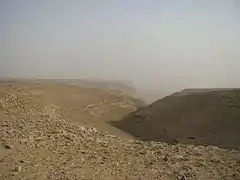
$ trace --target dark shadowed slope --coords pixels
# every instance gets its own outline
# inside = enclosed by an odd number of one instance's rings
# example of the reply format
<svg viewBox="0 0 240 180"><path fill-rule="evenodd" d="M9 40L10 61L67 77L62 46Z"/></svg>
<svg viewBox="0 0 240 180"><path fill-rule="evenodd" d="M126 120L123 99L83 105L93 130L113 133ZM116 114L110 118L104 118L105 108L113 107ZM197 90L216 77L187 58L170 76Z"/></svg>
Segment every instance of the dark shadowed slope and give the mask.
<svg viewBox="0 0 240 180"><path fill-rule="evenodd" d="M233 89L231 90L212 90L214 91L202 90L198 91L186 90L173 94L155 102L149 106L138 110L130 114L119 122L112 122L113 125L125 131L130 134L143 140L164 141L170 143L174 143L178 142L182 143L204 145L216 145L227 148L240 148L240 89Z"/></svg>

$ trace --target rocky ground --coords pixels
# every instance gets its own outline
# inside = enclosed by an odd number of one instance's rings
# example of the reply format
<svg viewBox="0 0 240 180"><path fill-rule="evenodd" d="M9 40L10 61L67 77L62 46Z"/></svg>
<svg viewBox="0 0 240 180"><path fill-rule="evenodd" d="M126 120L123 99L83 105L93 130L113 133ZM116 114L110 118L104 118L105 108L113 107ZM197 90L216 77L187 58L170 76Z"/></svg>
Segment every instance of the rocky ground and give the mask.
<svg viewBox="0 0 240 180"><path fill-rule="evenodd" d="M143 102L130 96L124 94L109 90L105 90L98 88L93 88L85 87L78 85L70 85L66 82L60 82L51 80L47 81L40 80L38 81L27 81L18 80L14 81L6 81L0 82L0 89L5 89L9 84L12 86L20 87L23 92L28 94L32 101L36 100L40 100L47 104L53 104L62 110L59 112L62 118L71 123L80 124L87 127L94 127L101 131L106 131L120 136L125 139L131 138L130 135L110 125L108 121L117 121L131 112L135 110L138 106L143 104Z"/></svg>
<svg viewBox="0 0 240 180"><path fill-rule="evenodd" d="M120 180L159 179L170 180L179 179L183 180L188 179L210 180L215 179L230 179L228 180L240 179L240 152L235 150L227 150L212 146L207 147L177 144L175 145L169 145L165 143L149 142L145 142L134 140L124 141L119 137L104 132L100 132L95 128L86 128L79 124L69 122L65 120L61 113L61 108L55 104L48 102L41 98L34 97L26 91L16 86L6 86L0 90L0 170L0 179L20 179L24 180L31 179L37 179L41 180L54 179L59 180L64 179L82 179L89 180L93 179Z"/></svg>

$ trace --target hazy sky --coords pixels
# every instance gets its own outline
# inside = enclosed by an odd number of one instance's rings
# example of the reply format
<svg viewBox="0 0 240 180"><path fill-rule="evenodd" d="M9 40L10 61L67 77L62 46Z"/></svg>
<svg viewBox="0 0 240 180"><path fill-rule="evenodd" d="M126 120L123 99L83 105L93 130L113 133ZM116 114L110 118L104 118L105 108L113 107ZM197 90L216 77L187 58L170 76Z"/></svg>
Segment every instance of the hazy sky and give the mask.
<svg viewBox="0 0 240 180"><path fill-rule="evenodd" d="M81 78L88 77L92 78L123 79L129 79L140 86L168 89L169 88L177 89L187 87L240 87L240 1L234 0L114 0L0 0L0 76L21 77L68 77Z"/></svg>

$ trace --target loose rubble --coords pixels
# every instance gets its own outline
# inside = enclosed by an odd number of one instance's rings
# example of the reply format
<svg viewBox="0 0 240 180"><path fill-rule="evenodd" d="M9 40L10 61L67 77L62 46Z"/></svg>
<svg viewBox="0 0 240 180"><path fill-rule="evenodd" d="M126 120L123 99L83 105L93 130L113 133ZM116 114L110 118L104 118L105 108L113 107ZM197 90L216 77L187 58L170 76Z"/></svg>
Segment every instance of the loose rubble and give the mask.
<svg viewBox="0 0 240 180"><path fill-rule="evenodd" d="M0 179L39 179L43 180L76 179L94 180L96 179L143 180L154 179L175 180L185 180L224 179L229 180L240 179L240 152L236 150L227 150L212 146L206 147L180 144L172 145L148 141L144 142L136 140L132 140L127 142L121 140L121 138L104 132L98 132L96 128L89 128L67 122L60 115L61 109L52 104L47 104L40 99L33 98L23 90L12 87L8 87L5 89L1 89L0 96L0 144Z"/></svg>

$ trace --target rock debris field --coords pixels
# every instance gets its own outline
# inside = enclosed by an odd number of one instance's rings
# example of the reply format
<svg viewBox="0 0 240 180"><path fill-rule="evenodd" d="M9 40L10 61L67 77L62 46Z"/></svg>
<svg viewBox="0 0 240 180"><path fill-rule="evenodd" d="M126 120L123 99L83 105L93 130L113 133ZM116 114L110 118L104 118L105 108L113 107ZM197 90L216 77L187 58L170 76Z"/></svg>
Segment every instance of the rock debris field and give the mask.
<svg viewBox="0 0 240 180"><path fill-rule="evenodd" d="M124 141L119 137L106 132L100 132L95 128L85 127L79 124L74 124L67 121L61 116L61 108L54 104L48 103L39 98L33 97L22 89L16 86L3 86L0 90L0 179L13 180L72 180L116 180L161 180L208 180L219 179L234 180L240 179L240 154L239 150L223 149L213 146L205 147L201 146L177 144L171 145L163 142L159 142L132 140Z"/></svg>

